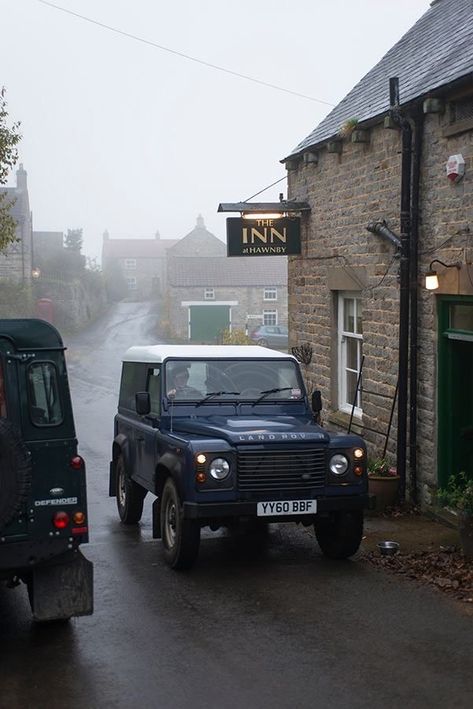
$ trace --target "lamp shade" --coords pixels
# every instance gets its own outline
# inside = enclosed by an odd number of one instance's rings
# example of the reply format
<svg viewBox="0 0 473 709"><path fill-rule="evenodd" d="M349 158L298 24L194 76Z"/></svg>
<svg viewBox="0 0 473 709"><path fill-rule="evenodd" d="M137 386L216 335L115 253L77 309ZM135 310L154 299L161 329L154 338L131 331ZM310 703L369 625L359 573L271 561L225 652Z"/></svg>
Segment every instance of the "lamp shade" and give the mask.
<svg viewBox="0 0 473 709"><path fill-rule="evenodd" d="M437 272L433 270L431 270L426 273L425 278L425 288L428 290L435 290L439 288L439 282Z"/></svg>

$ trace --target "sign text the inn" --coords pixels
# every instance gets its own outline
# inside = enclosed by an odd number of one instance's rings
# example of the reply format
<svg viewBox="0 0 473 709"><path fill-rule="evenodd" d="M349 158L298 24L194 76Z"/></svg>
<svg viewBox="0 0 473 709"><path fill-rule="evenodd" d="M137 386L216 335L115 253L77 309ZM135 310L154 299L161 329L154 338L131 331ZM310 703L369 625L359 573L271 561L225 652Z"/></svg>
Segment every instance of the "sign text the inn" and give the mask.
<svg viewBox="0 0 473 709"><path fill-rule="evenodd" d="M291 255L300 253L300 230L298 218L282 218L278 219L260 218L251 219L233 218L227 218L227 256Z"/></svg>

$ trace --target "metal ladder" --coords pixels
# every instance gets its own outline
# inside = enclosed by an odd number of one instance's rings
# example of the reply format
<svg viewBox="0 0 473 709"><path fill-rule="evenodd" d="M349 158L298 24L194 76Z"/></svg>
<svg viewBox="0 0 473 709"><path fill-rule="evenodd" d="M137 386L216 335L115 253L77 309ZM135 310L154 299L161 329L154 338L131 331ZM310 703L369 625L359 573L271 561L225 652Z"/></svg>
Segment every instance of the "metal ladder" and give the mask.
<svg viewBox="0 0 473 709"><path fill-rule="evenodd" d="M398 392L398 383L397 381L394 395L382 394L362 387L362 375L364 360L365 358L363 354L359 372L353 401L351 411L350 419L347 431L349 434L351 431L358 394L363 392L392 401L389 421L387 430L386 432L371 428L361 423L355 423L356 426L365 430L384 436L385 440L383 449L382 458L385 458L390 433L391 429Z"/></svg>

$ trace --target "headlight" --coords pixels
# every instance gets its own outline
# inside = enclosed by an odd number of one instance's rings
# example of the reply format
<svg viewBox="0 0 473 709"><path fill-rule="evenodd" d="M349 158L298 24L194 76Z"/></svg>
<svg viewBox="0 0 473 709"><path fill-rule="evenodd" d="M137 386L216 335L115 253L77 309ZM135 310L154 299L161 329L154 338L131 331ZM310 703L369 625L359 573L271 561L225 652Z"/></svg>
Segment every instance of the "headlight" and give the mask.
<svg viewBox="0 0 473 709"><path fill-rule="evenodd" d="M210 464L209 468L209 472L212 477L217 480L221 480L225 479L228 475L230 471L230 465L226 459L222 458L215 458Z"/></svg>
<svg viewBox="0 0 473 709"><path fill-rule="evenodd" d="M341 454L335 454L330 460L329 467L331 472L336 475L342 475L348 470L349 462L346 456Z"/></svg>

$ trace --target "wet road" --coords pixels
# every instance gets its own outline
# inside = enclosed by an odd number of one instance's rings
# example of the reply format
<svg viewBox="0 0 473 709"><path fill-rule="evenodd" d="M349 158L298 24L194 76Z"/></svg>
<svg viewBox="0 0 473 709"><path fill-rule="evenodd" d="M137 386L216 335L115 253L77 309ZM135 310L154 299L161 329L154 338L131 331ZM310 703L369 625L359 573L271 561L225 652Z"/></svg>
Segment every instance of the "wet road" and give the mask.
<svg viewBox="0 0 473 709"><path fill-rule="evenodd" d="M447 599L359 562L329 562L322 557L309 531L289 526L273 526L267 543L255 546L245 537L204 534L198 564L192 572L178 574L165 567L159 542L151 539L150 500L146 500L142 525L129 529L118 523L114 499L108 497L108 468L120 370L120 356L129 345L153 342L154 314L143 304L119 304L110 314L81 336L66 341L80 451L87 462L91 542L83 551L95 563L95 613L91 617L75 619L63 627L33 626L24 587L11 591L0 588L0 709L85 708L131 707L150 708L325 708L472 707L472 620Z"/></svg>

